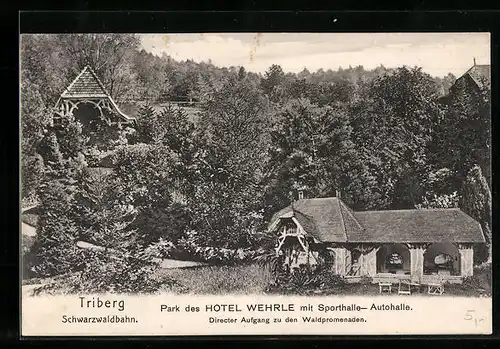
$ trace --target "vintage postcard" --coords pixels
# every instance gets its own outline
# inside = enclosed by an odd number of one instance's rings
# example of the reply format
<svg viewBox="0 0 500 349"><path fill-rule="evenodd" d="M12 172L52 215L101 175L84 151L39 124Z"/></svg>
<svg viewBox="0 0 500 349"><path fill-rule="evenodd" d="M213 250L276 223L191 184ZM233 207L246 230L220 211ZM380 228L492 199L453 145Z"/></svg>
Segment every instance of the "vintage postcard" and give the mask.
<svg viewBox="0 0 500 349"><path fill-rule="evenodd" d="M492 334L491 219L490 33L207 33L191 34L89 33L85 34L22 34L20 41L21 218L20 231L22 305L21 310L22 336L185 335L297 335Z"/></svg>

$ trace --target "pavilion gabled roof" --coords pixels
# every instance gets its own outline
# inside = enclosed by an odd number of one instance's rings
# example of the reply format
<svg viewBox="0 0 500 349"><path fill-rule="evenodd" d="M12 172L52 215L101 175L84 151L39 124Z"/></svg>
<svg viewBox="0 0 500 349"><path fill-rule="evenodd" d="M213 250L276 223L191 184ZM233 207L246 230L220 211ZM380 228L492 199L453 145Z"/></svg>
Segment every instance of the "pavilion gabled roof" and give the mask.
<svg viewBox="0 0 500 349"><path fill-rule="evenodd" d="M74 79L61 95L61 98L99 98L110 97L106 90L104 86L99 79L93 70L89 66L85 66L78 76Z"/></svg>
<svg viewBox="0 0 500 349"><path fill-rule="evenodd" d="M135 124L136 119L127 115L123 112L120 109L106 89L96 74L88 64L69 85L63 92L56 104L56 109L62 108L60 112L55 112L60 116L66 112L63 106L61 107L63 101L67 101L74 102L92 100L106 100L112 105L107 109L111 109L123 122Z"/></svg>

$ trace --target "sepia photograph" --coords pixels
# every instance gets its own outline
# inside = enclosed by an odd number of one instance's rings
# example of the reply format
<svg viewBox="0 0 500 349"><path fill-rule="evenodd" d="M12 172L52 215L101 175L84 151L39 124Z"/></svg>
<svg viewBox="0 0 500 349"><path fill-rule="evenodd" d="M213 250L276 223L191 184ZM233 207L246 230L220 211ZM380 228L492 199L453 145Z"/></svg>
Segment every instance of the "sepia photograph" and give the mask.
<svg viewBox="0 0 500 349"><path fill-rule="evenodd" d="M83 308L100 307L97 295L160 296L202 297L219 296L300 297L312 298L361 296L404 303L409 299L491 299L492 292L491 101L490 33L201 33L197 34L77 33L73 34L21 34L20 45L21 286L23 300L41 297L70 296ZM110 309L121 304L109 301ZM203 303L202 310L214 310Z"/></svg>

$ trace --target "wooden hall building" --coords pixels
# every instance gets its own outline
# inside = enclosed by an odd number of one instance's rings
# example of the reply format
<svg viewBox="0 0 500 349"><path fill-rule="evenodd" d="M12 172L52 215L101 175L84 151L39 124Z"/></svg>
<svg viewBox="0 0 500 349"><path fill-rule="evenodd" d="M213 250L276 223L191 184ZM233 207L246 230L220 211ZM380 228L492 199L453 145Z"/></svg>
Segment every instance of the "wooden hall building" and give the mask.
<svg viewBox="0 0 500 349"><path fill-rule="evenodd" d="M454 283L461 283L464 277L473 275L473 251L476 244L486 243L479 223L459 209L423 209L372 211L353 211L338 197L297 200L287 207L274 214L269 225L269 231L277 235L277 243L276 252L283 257L284 264L291 270L303 266L314 267L325 264L337 274L355 282L363 277L371 277L374 282L389 278L393 279L408 278L420 282L436 279Z"/></svg>

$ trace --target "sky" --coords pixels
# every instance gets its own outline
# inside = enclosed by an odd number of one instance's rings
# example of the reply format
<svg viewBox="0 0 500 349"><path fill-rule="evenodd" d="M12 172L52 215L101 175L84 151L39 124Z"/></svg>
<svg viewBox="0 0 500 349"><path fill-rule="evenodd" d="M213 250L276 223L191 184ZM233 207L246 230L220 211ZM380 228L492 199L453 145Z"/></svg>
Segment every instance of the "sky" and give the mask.
<svg viewBox="0 0 500 349"><path fill-rule="evenodd" d="M422 67L424 71L434 76L442 77L450 72L456 76L460 76L472 66L474 57L477 64L490 64L490 33L205 33L201 34L140 34L142 49L160 56L165 53L177 60L191 59L197 62L210 61L219 67L242 66L249 71L264 73L272 64L279 64L285 72L299 72L306 68L312 72L322 68L336 70L340 67L345 68L361 65L366 69L372 69L382 64L388 68L392 68L405 65Z"/></svg>

